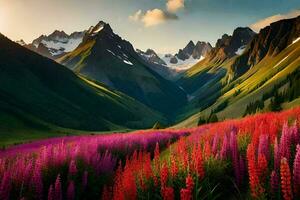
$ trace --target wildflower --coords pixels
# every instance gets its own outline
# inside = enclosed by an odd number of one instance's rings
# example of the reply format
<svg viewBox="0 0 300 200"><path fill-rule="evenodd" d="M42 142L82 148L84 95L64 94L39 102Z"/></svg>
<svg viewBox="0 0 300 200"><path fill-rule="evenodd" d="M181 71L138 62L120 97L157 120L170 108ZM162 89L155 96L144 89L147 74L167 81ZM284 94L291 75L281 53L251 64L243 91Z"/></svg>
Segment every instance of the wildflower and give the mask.
<svg viewBox="0 0 300 200"><path fill-rule="evenodd" d="M75 190L74 181L70 181L67 191L67 199L70 200L74 200L75 198Z"/></svg>
<svg viewBox="0 0 300 200"><path fill-rule="evenodd" d="M166 186L168 177L168 168L166 163L164 162L162 167L161 170L160 174L161 182L161 187L164 188Z"/></svg>
<svg viewBox="0 0 300 200"><path fill-rule="evenodd" d="M0 199L3 200L8 200L10 195L11 183L11 176L9 172L4 172L4 174L2 178L2 180L0 184Z"/></svg>
<svg viewBox="0 0 300 200"><path fill-rule="evenodd" d="M74 177L76 175L77 171L76 162L73 160L71 160L69 166L69 177Z"/></svg>
<svg viewBox="0 0 300 200"><path fill-rule="evenodd" d="M283 195L283 197L285 200L289 200L293 199L292 195L291 180L291 175L289 166L286 158L282 158L281 161L280 169L281 181L281 187Z"/></svg>
<svg viewBox="0 0 300 200"><path fill-rule="evenodd" d="M50 185L48 192L48 200L55 200L54 196L54 192L53 185Z"/></svg>
<svg viewBox="0 0 300 200"><path fill-rule="evenodd" d="M180 199L183 200L191 200L192 198L192 194L190 190L188 189L181 189L180 194Z"/></svg>
<svg viewBox="0 0 300 200"><path fill-rule="evenodd" d="M249 183L251 191L251 194L253 198L260 198L262 195L263 197L264 190L260 183L259 178L257 172L257 168L255 158L255 151L254 144L249 144L247 150L248 169L249 177Z"/></svg>
<svg viewBox="0 0 300 200"><path fill-rule="evenodd" d="M57 200L62 200L62 194L61 181L59 173L55 182L54 191L54 199Z"/></svg>
<svg viewBox="0 0 300 200"><path fill-rule="evenodd" d="M257 171L258 177L260 177L261 182L264 183L266 178L267 169L268 165L267 167L267 162L266 158L264 154L259 154L258 156L258 160L257 167L258 165Z"/></svg>
<svg viewBox="0 0 300 200"><path fill-rule="evenodd" d="M299 198L300 196L300 145L297 145L296 153L293 166L293 180L294 188L293 188L295 193Z"/></svg>
<svg viewBox="0 0 300 200"><path fill-rule="evenodd" d="M270 185L271 183L271 192L274 196L276 194L279 188L279 178L276 172L276 171L273 170L271 174L270 183L271 181Z"/></svg>
<svg viewBox="0 0 300 200"><path fill-rule="evenodd" d="M190 174L189 174L186 179L186 188L190 190L191 191L193 191L194 187L194 183L193 179Z"/></svg>
<svg viewBox="0 0 300 200"><path fill-rule="evenodd" d="M174 193L174 189L171 187L166 187L162 189L162 196L163 200L174 200L175 198Z"/></svg>

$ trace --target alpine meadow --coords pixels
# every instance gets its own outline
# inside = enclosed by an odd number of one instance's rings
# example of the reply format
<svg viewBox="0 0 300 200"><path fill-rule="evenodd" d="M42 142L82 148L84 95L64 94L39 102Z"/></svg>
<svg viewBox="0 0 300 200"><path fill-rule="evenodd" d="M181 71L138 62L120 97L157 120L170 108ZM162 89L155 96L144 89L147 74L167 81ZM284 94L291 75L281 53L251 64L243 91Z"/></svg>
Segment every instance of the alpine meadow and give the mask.
<svg viewBox="0 0 300 200"><path fill-rule="evenodd" d="M88 0L84 1L70 0L0 0L0 200L226 200L300 200L300 0L209 0Z"/></svg>

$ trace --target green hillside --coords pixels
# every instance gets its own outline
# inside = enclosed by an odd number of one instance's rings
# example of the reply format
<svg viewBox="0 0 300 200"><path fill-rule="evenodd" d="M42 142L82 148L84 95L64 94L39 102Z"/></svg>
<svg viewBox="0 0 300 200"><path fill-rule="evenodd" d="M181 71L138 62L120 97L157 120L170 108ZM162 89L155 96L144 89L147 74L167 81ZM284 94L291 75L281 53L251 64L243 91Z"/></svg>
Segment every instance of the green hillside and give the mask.
<svg viewBox="0 0 300 200"><path fill-rule="evenodd" d="M300 80L300 42L298 42L290 45L275 57L267 56L260 62L247 71L247 72L231 83L222 88L223 92L212 105L183 121L177 125L178 127L185 126L192 126L197 125L200 116L209 116L213 110L217 110L217 114L219 119L242 117L245 113L247 105L256 101L262 101L264 105L260 112L267 111L271 100L276 92L285 96L292 84L297 84ZM285 109L299 105L297 95L293 98L283 100L281 107ZM289 78L291 75L296 78L289 84ZM220 110L218 110L222 105L226 105Z"/></svg>
<svg viewBox="0 0 300 200"><path fill-rule="evenodd" d="M41 132L52 132L56 130L71 129L90 131L105 131L128 128L135 129L152 127L155 122L165 120L160 115L132 98L121 93L109 89L100 84L77 76L71 71L55 62L30 51L11 41L2 35L0 35L0 117L1 121L0 130L1 138L6 137L13 137L14 132L18 133L27 132L34 130L33 134Z"/></svg>

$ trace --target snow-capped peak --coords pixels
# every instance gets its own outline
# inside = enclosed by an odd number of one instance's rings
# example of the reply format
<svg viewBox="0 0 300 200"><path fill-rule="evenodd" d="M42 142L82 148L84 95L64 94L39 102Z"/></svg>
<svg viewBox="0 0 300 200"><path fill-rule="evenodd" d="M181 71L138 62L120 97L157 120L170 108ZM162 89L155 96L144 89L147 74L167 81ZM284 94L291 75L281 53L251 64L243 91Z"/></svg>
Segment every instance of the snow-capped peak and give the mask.
<svg viewBox="0 0 300 200"><path fill-rule="evenodd" d="M56 57L68 52L70 52L77 48L82 41L85 33L85 31L81 32L75 32L69 35L62 31L55 30L54 32L47 36L48 35L42 35L38 38L33 41L31 45L30 43L32 50L38 51L40 45L42 45L48 49L48 53L47 53L43 56L52 57ZM42 54L46 52L41 53Z"/></svg>

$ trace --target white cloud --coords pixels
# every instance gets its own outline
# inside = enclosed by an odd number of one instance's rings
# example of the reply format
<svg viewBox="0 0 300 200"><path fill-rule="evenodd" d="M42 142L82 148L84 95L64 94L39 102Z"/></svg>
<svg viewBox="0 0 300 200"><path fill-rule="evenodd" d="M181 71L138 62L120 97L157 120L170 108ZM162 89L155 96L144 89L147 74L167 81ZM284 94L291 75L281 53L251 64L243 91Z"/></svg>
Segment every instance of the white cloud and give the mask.
<svg viewBox="0 0 300 200"><path fill-rule="evenodd" d="M137 22L139 21L143 23L145 27L149 27L159 25L164 23L169 20L175 20L179 18L175 15L175 14L167 12L164 11L156 8L156 9L146 11L146 13L144 13L140 10L131 16L129 16L129 19L132 21Z"/></svg>
<svg viewBox="0 0 300 200"><path fill-rule="evenodd" d="M129 16L129 19L132 21L136 22L140 20L142 16L142 10L139 10L131 16Z"/></svg>
<svg viewBox="0 0 300 200"><path fill-rule="evenodd" d="M258 21L255 23L250 25L250 28L255 31L258 32L263 28L270 25L271 23L284 19L288 19L296 17L300 15L300 10L295 10L285 14L280 14L274 15Z"/></svg>
<svg viewBox="0 0 300 200"><path fill-rule="evenodd" d="M174 13L183 8L184 8L184 6L185 0L167 0L166 6L168 11Z"/></svg>

